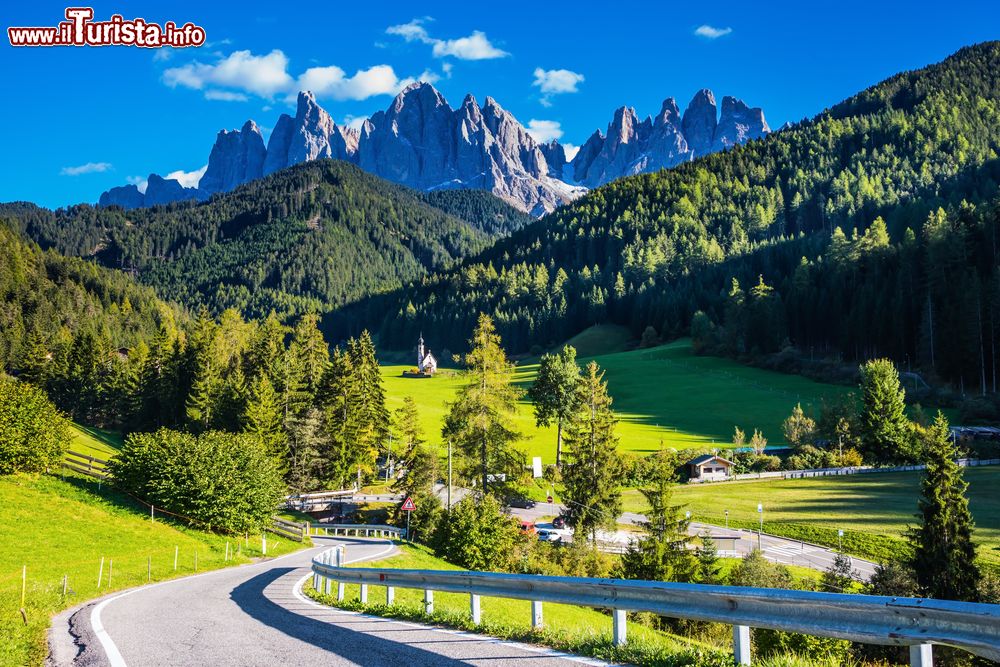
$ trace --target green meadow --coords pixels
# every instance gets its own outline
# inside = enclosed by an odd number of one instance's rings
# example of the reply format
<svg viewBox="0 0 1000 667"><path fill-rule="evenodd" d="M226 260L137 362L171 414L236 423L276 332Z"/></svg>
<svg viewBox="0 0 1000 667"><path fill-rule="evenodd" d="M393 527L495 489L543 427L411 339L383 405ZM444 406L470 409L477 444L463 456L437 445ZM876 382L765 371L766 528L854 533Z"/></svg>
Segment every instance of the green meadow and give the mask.
<svg viewBox="0 0 1000 667"><path fill-rule="evenodd" d="M738 527L758 527L757 504L763 504L764 531L831 545L838 545L837 530L845 530L844 547L846 551L877 559L884 551L902 543L908 527L915 525L920 476L916 471L786 480L749 481L677 486L674 492L674 502L690 510L694 521L724 525L728 509L730 526ZM965 479L970 483L967 494L976 525L976 536L980 546L980 557L987 562L1000 565L1000 495L995 491L1000 478L1000 467L964 468ZM625 510L642 512L649 508L640 493L634 489L625 491Z"/></svg>
<svg viewBox="0 0 1000 667"><path fill-rule="evenodd" d="M646 454L665 446L680 449L723 446L730 442L735 425L750 433L758 427L773 445L782 444L781 424L798 401L806 411L817 415L823 400L836 399L851 390L847 387L819 383L799 376L787 375L745 366L724 358L694 356L688 339L653 348L619 352L625 339L614 326L592 329L569 342L578 347L583 365L592 359L604 368L614 406L621 420L618 430L622 450ZM432 378L408 378L401 376L412 364L383 365L383 371L390 410L400 406L405 396L413 396L419 408L425 433L430 442L441 442L440 432L448 404L462 385L462 377L455 369L443 368ZM545 463L555 462L555 427L537 428L529 400L523 399L517 411L516 426L525 437L520 445L531 456L541 456ZM518 363L515 381L526 389L532 383L537 371L537 359L528 359Z"/></svg>

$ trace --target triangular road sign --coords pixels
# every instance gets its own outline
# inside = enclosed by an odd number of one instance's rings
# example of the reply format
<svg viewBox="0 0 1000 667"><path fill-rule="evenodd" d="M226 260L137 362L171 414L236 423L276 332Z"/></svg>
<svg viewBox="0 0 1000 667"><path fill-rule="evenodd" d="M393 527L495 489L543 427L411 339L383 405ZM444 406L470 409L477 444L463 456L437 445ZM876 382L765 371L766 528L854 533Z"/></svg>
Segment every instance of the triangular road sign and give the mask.
<svg viewBox="0 0 1000 667"><path fill-rule="evenodd" d="M413 502L411 497L407 497L404 502L401 508L402 511L415 511L415 506Z"/></svg>

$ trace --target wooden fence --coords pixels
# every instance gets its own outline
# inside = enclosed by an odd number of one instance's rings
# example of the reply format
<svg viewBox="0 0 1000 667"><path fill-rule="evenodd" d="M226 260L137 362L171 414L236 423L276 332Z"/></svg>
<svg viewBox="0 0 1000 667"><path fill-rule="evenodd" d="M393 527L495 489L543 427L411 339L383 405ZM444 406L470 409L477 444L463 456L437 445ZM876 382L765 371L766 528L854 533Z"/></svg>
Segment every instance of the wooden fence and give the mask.
<svg viewBox="0 0 1000 667"><path fill-rule="evenodd" d="M66 450L63 465L63 467L93 477L100 480L105 480L108 476L107 467L108 461L70 450Z"/></svg>

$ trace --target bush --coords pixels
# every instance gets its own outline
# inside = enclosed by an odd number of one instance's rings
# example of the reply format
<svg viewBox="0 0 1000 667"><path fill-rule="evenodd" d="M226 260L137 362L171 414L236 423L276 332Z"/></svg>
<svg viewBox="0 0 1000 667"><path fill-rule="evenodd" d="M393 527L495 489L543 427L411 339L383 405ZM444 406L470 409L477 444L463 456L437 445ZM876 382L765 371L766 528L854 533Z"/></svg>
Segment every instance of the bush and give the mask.
<svg viewBox="0 0 1000 667"><path fill-rule="evenodd" d="M18 472L42 472L60 462L70 437L69 423L59 412L41 389L0 373L0 474L10 474Z"/></svg>
<svg viewBox="0 0 1000 667"><path fill-rule="evenodd" d="M268 455L262 441L251 435L209 431L197 436L165 429L153 433L131 434L120 452L110 461L109 468L116 484L121 488L153 504L214 530L237 533L259 530L269 523L285 492L285 488L277 463Z"/></svg>
<svg viewBox="0 0 1000 667"><path fill-rule="evenodd" d="M506 571L512 567L515 554L515 547L520 537L518 523L504 512L499 502L490 495L480 499L469 495L451 509L450 514L443 514L437 534L437 555L460 567L472 570Z"/></svg>

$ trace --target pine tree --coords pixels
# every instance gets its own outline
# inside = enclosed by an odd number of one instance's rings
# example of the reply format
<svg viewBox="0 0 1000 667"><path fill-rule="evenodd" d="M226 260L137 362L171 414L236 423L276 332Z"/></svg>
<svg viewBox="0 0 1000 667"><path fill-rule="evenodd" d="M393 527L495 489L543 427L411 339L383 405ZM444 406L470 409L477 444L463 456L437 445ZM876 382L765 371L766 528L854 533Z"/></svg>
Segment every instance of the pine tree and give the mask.
<svg viewBox="0 0 1000 667"><path fill-rule="evenodd" d="M256 435L263 443L267 451L284 465L286 464L286 455L283 411L279 402L279 398L266 374L261 373L251 384L245 408L241 420L244 431Z"/></svg>
<svg viewBox="0 0 1000 667"><path fill-rule="evenodd" d="M324 455L326 462L326 474L335 486L342 488L346 485L351 466L347 428L351 406L350 398L354 392L352 387L355 377L350 357L341 349L335 348L331 356L331 362L324 376L317 394L317 401L323 412L324 424L327 440L327 446Z"/></svg>
<svg viewBox="0 0 1000 667"><path fill-rule="evenodd" d="M697 578L697 582L705 584L715 584L720 583L722 566L714 540L707 533L701 537L701 544L697 550L697 559L698 563Z"/></svg>
<svg viewBox="0 0 1000 667"><path fill-rule="evenodd" d="M322 461L321 452L325 444L322 425L322 415L318 409L310 407L299 416L294 417L289 425L287 440L287 472L286 477L290 490L295 493L314 491L321 487Z"/></svg>
<svg viewBox="0 0 1000 667"><path fill-rule="evenodd" d="M909 423L905 413L905 392L900 385L898 371L889 359L876 359L861 365L861 386L863 407L860 417L861 440L862 452L868 462L879 464L890 463L908 458L907 443L909 436Z"/></svg>
<svg viewBox="0 0 1000 667"><path fill-rule="evenodd" d="M406 467L410 466L414 454L424 442L423 431L420 421L420 415L415 401L412 396L405 396L401 407L396 410L394 414L395 431L398 437L395 448L395 458L399 465Z"/></svg>
<svg viewBox="0 0 1000 667"><path fill-rule="evenodd" d="M676 452L662 449L655 457L650 485L640 490L650 507L646 514L646 520L642 525L644 536L622 556L622 567L625 578L659 581L690 581L697 575L698 565L696 558L686 547L692 538L688 535L689 520L681 512L681 507L672 504L673 487L676 483Z"/></svg>
<svg viewBox="0 0 1000 667"><path fill-rule="evenodd" d="M365 329L359 338L348 340L347 354L351 361L352 379L348 396L347 420L345 427L350 463L356 468L359 485L363 474L373 470L378 453L388 442L391 419L385 400L385 391L374 345L369 332Z"/></svg>
<svg viewBox="0 0 1000 667"><path fill-rule="evenodd" d="M291 353L297 357L297 366L301 369L304 389L310 396L314 395L330 362L329 349L318 327L319 318L316 314L311 313L302 317L294 329L290 346Z"/></svg>
<svg viewBox="0 0 1000 667"><path fill-rule="evenodd" d="M576 361L576 349L567 344L558 354L546 354L541 357L535 382L527 392L533 403L537 426L544 427L555 421L557 428L556 466L560 466L562 462L563 428L564 424L577 407L578 394L576 390L581 371Z"/></svg>
<svg viewBox="0 0 1000 667"><path fill-rule="evenodd" d="M573 527L577 535L590 535L595 542L597 528L614 528L622 508L620 483L622 464L617 449L618 441L615 431L617 419L611 408L612 399L607 392L607 383L603 381L604 373L592 360L577 381L576 394L576 410L569 415L566 428L567 454L562 473L564 489L563 497L568 505L565 515L568 524Z"/></svg>
<svg viewBox="0 0 1000 667"><path fill-rule="evenodd" d="M521 436L514 428L513 420L522 391L513 383L514 367L508 362L492 320L486 314L480 314L470 344L471 350L465 357L467 383L458 392L455 401L450 404L442 432L443 437L454 442L468 477L478 477L481 493L488 494L500 488L499 475L518 475L524 463L524 454L513 446Z"/></svg>
<svg viewBox="0 0 1000 667"><path fill-rule="evenodd" d="M820 583L820 589L826 592L846 593L851 592L851 587L854 580L858 578L858 572L853 570L850 557L842 553L837 553L832 563L823 573Z"/></svg>
<svg viewBox="0 0 1000 667"><path fill-rule="evenodd" d="M20 379L33 384L44 389L51 373L52 355L47 348L44 336L37 329L32 329L28 336L23 354L22 354Z"/></svg>
<svg viewBox="0 0 1000 667"><path fill-rule="evenodd" d="M963 478L962 470L955 461L956 453L945 417L939 412L934 422L927 430L924 450L926 467L922 481L918 517L921 524L910 531L908 538L913 547L914 553L911 564L922 593L931 598L969 601L977 601L980 574L976 561L976 547L973 540L973 523L966 494L967 484Z"/></svg>

